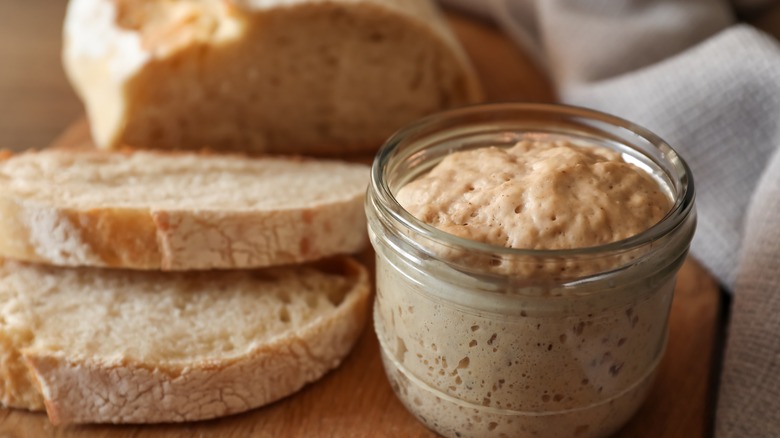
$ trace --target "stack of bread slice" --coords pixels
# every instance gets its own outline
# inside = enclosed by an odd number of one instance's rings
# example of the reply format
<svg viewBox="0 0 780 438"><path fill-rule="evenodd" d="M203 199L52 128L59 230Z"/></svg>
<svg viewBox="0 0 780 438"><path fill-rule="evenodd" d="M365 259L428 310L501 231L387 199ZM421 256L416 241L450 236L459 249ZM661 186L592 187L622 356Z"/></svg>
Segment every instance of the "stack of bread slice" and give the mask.
<svg viewBox="0 0 780 438"><path fill-rule="evenodd" d="M338 365L352 347L366 319L369 294L367 270L346 255L360 251L367 243L362 202L369 175L368 166L312 159L206 154L196 151L324 155L373 153L392 132L416 118L446 108L477 102L482 94L473 67L431 0L71 0L65 21L63 59L66 72L86 108L97 150L31 152L2 158L0 168L0 405L36 410L45 408L53 423L140 423L200 420L244 411L284 397ZM183 149L197 152L144 152L153 149Z"/></svg>
<svg viewBox="0 0 780 438"><path fill-rule="evenodd" d="M183 153L48 150L5 157L0 164L0 256L5 258L0 267L0 402L5 406L47 411L53 423L107 422L112 423L178 422L211 418L249 410L288 395L337 366L350 350L365 323L369 294L367 269L343 254L358 252L366 243L362 201L368 177L368 166L320 160Z"/></svg>

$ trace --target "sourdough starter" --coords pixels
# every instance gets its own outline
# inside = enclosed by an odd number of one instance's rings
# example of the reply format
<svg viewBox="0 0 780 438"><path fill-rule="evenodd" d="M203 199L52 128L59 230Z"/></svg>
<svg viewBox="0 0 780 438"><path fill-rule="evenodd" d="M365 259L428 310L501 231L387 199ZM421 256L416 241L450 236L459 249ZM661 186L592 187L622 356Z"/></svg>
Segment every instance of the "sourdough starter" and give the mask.
<svg viewBox="0 0 780 438"><path fill-rule="evenodd" d="M580 437L601 436L614 432L637 410L648 391L666 344L667 319L674 283L674 274L644 278L638 271L604 287L610 289L595 299L588 285L508 291L482 290L479 279L454 271L436 259L420 261L416 269L404 259L385 250L378 258L375 322L387 374L398 397L426 425L447 436L525 436ZM490 147L450 154L427 174L401 188L395 198L416 218L453 235L501 247L542 250L592 247L624 239L643 231L660 221L672 206L669 197L649 174L624 161L617 152L600 146L581 146L561 141L523 141L510 148ZM485 271L516 276L532 284L551 274L551 269L522 269L517 265L503 263L484 267ZM578 262L580 272L590 272L587 260ZM553 264L552 272L565 271L567 265Z"/></svg>

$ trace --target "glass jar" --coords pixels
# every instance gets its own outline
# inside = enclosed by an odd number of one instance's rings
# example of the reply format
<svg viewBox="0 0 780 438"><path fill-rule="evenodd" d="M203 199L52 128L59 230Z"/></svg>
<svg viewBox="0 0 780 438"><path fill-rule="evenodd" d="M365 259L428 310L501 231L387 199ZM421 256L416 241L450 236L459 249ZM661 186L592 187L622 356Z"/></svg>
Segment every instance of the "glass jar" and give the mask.
<svg viewBox="0 0 780 438"><path fill-rule="evenodd" d="M694 188L689 168L673 149L649 131L616 117L581 108L538 104L500 104L470 107L434 115L396 133L379 152L374 162L366 205L369 234L376 253L377 293L373 315L386 373L397 396L422 423L448 437L580 437L605 436L618 430L636 411L648 393L666 345L668 317L677 273L685 258L695 229ZM402 186L428 171L450 152L488 146L511 146L523 139L560 139L609 147L654 177L673 201L672 208L660 222L634 237L596 247L560 250L523 250L490 245L447 234L416 219L399 205L394 195Z"/></svg>

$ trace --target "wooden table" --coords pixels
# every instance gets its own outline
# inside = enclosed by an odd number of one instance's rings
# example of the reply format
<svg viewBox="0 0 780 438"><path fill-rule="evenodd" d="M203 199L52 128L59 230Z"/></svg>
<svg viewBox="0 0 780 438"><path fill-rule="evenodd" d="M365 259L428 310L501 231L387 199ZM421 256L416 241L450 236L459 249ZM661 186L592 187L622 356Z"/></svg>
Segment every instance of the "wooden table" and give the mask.
<svg viewBox="0 0 780 438"><path fill-rule="evenodd" d="M0 409L0 437L198 437L216 436L223 437L435 437L406 411L394 395L384 376L373 330L368 326L355 349L340 368L296 394L269 406L246 413L218 420L178 425L134 426L97 426L52 427L44 414ZM46 0L0 1L0 59L9 59L17 64L0 66L0 108L4 121L0 122L0 143L4 146L42 147L50 145L49 135L71 125L54 144L61 146L73 145L88 141L87 125L83 122L71 123L80 117L79 104L63 79L57 53L64 2ZM712 407L710 403L719 309L719 292L716 283L695 261L689 260L680 273L670 321L670 341L656 384L647 401L636 417L619 433L619 437L706 437ZM489 101L527 100L551 101L553 97L550 85L529 59L488 24L450 14L451 23L471 56L484 82Z"/></svg>

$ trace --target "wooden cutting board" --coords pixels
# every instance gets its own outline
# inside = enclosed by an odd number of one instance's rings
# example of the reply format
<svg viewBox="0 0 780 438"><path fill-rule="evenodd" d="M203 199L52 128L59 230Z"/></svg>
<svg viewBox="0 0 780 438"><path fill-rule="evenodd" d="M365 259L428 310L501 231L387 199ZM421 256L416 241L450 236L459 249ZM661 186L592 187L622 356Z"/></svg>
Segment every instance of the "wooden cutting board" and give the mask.
<svg viewBox="0 0 780 438"><path fill-rule="evenodd" d="M341 367L294 395L264 408L218 420L176 425L130 426L87 426L53 427L44 414L0 409L0 437L86 437L90 438L151 437L179 438L194 437L430 437L436 436L415 420L394 396L383 372L373 327L369 324L351 354ZM670 319L670 338L667 353L661 365L657 382L646 403L634 419L619 433L618 437L701 437L706 434L709 422L712 363L719 312L719 294L716 282L694 261L688 260L680 273ZM490 25L449 13L450 21L474 62L491 101L553 101L553 94L547 80L526 56ZM77 147L90 141L86 121L76 123L56 141L53 147ZM361 256L369 266L373 266L371 251Z"/></svg>

